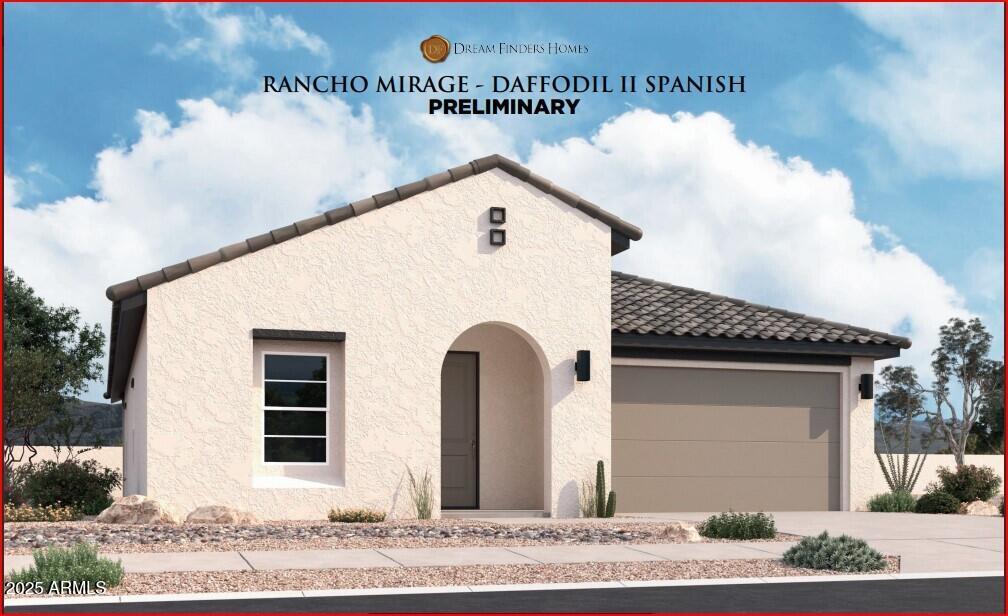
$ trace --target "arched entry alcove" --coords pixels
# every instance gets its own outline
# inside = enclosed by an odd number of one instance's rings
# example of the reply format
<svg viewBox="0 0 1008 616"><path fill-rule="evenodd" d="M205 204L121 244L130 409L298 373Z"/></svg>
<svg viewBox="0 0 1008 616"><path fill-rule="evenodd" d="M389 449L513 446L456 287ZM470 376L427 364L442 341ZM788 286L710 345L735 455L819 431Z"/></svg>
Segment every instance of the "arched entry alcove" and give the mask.
<svg viewBox="0 0 1008 616"><path fill-rule="evenodd" d="M442 367L441 497L443 510L520 511L548 511L549 462L548 383L545 357L538 345L527 333L509 324L489 322L471 327L457 337L446 354Z"/></svg>

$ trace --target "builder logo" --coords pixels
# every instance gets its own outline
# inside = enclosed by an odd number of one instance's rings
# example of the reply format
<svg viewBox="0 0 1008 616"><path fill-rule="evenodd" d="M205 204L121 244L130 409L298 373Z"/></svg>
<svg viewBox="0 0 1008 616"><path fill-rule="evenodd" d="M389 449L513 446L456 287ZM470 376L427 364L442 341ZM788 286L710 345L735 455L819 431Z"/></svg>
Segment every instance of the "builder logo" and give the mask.
<svg viewBox="0 0 1008 616"><path fill-rule="evenodd" d="M442 36L438 35L433 35L421 42L420 47L423 57L430 62L435 63L443 62L449 54L450 50L450 44L448 40Z"/></svg>

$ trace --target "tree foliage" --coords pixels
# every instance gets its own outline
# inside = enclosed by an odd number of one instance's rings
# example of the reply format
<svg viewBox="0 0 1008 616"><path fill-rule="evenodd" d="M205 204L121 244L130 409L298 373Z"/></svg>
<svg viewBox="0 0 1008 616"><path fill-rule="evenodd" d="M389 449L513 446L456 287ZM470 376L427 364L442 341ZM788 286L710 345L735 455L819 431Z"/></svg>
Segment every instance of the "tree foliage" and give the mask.
<svg viewBox="0 0 1008 616"><path fill-rule="evenodd" d="M24 280L4 267L3 406L4 438L4 463L7 468L29 451L29 461L36 452L31 442L32 436L40 427L57 420L68 400L81 394L89 381L101 378L105 337L100 326L82 323L77 308L48 306ZM17 446L26 447L16 457L15 450Z"/></svg>
<svg viewBox="0 0 1008 616"><path fill-rule="evenodd" d="M1004 361L993 362L989 383L990 388L989 395L984 396L979 406L979 416L972 429L972 438L967 446L969 453L984 453L1005 454L1005 434L1004 430L1005 410L1004 387Z"/></svg>
<svg viewBox="0 0 1008 616"><path fill-rule="evenodd" d="M935 380L930 391L936 406L932 419L935 426L940 430L954 455L958 466L962 466L970 433L985 404L991 404L997 395L997 383L999 378L1003 381L1003 363L988 358L992 337L977 317L967 322L955 317L939 330L939 345L932 353L932 368ZM953 386L959 390L957 396L953 392Z"/></svg>

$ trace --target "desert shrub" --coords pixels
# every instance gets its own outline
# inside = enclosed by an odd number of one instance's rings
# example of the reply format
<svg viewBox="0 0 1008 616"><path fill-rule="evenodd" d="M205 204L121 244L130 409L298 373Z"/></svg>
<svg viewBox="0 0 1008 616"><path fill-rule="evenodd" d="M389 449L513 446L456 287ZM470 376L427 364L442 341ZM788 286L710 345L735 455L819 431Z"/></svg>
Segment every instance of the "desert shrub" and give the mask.
<svg viewBox="0 0 1008 616"><path fill-rule="evenodd" d="M412 503L418 519L431 519L432 515L433 497L433 491L432 480L430 476L429 471L425 470L423 475L418 480L414 475L411 470L407 468L409 483L409 491Z"/></svg>
<svg viewBox="0 0 1008 616"><path fill-rule="evenodd" d="M354 523L376 523L384 521L387 517L385 512L362 508L358 509L331 509L328 515L329 522Z"/></svg>
<svg viewBox="0 0 1008 616"><path fill-rule="evenodd" d="M805 537L796 545L788 549L783 555L783 559L786 564L797 567L847 572L865 572L883 569L886 564L882 555L871 547L863 540L845 535L831 538L826 531L815 537Z"/></svg>
<svg viewBox="0 0 1008 616"><path fill-rule="evenodd" d="M579 496L579 506L582 517L587 518L595 517L597 515L596 500L597 497L595 488L595 484L593 480L590 479L582 481Z"/></svg>
<svg viewBox="0 0 1008 616"><path fill-rule="evenodd" d="M37 506L4 504L4 522L55 522L79 520L82 514L76 509L72 507L52 506Z"/></svg>
<svg viewBox="0 0 1008 616"><path fill-rule="evenodd" d="M101 583L107 587L112 587L120 584L123 574L121 561L114 561L98 556L95 546L85 543L80 543L70 548L51 547L33 552L34 564L26 569L9 573L5 577L5 582L17 584L30 584L39 583L48 589L53 583L70 582L83 583L89 585L93 591L96 584Z"/></svg>
<svg viewBox="0 0 1008 616"><path fill-rule="evenodd" d="M984 466L964 465L954 470L940 466L937 472L942 491L952 495L960 501L966 503L978 500L985 501L993 497L996 493L1001 484L1001 480L992 468Z"/></svg>
<svg viewBox="0 0 1008 616"><path fill-rule="evenodd" d="M775 524L772 516L764 513L743 513L730 511L712 516L700 523L697 527L698 532L704 537L713 538L740 539L753 539L774 538L776 534Z"/></svg>
<svg viewBox="0 0 1008 616"><path fill-rule="evenodd" d="M1004 516L1005 508L1005 498L1003 495L1002 498L1000 502L998 507L1000 515Z"/></svg>
<svg viewBox="0 0 1008 616"><path fill-rule="evenodd" d="M956 497L943 491L929 491L918 499L915 510L918 513L949 514L957 513L960 503Z"/></svg>
<svg viewBox="0 0 1008 616"><path fill-rule="evenodd" d="M122 484L122 474L118 471L101 466L94 460L67 460L59 463L47 460L32 465L23 478L22 492L25 499L34 506L72 506L87 515L95 515L113 503L111 492Z"/></svg>
<svg viewBox="0 0 1008 616"><path fill-rule="evenodd" d="M26 476L33 466L26 464L15 467L5 466L3 480L4 484L3 495L3 501L5 504L18 505L26 504L26 499L24 495L24 481Z"/></svg>
<svg viewBox="0 0 1008 616"><path fill-rule="evenodd" d="M913 495L908 492L902 491L896 491L876 495L867 502L869 512L914 512L917 500Z"/></svg>

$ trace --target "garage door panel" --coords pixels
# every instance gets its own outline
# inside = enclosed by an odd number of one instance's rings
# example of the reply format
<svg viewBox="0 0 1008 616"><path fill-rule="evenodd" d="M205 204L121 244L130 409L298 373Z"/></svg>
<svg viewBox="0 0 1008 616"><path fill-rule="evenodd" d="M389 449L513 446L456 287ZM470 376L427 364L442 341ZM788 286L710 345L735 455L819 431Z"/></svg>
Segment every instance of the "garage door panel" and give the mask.
<svg viewBox="0 0 1008 616"><path fill-rule="evenodd" d="M790 477L823 478L840 475L841 454L840 443L792 442L722 442L613 440L613 467L615 476L624 477L636 476L645 477L685 476L706 477L736 476L741 477Z"/></svg>
<svg viewBox="0 0 1008 616"><path fill-rule="evenodd" d="M827 482L820 478L698 477L614 477L614 486L621 511L632 513L675 511L809 511L839 509L839 478L829 478Z"/></svg>
<svg viewBox="0 0 1008 616"><path fill-rule="evenodd" d="M743 406L714 406L659 404L625 404L613 403L612 435L614 439L701 440L745 440L766 441L773 440L803 442L807 441L826 442L840 442L840 410L833 408Z"/></svg>
<svg viewBox="0 0 1008 616"><path fill-rule="evenodd" d="M788 406L826 408L838 407L840 380L838 373L749 370L727 370L700 368L670 368L630 366L613 366L612 402L647 404L658 402L682 404L756 406Z"/></svg>
<svg viewBox="0 0 1008 616"><path fill-rule="evenodd" d="M613 370L613 483L622 512L643 512L717 510L839 510L842 463L840 393L841 376L837 372L617 366Z"/></svg>

